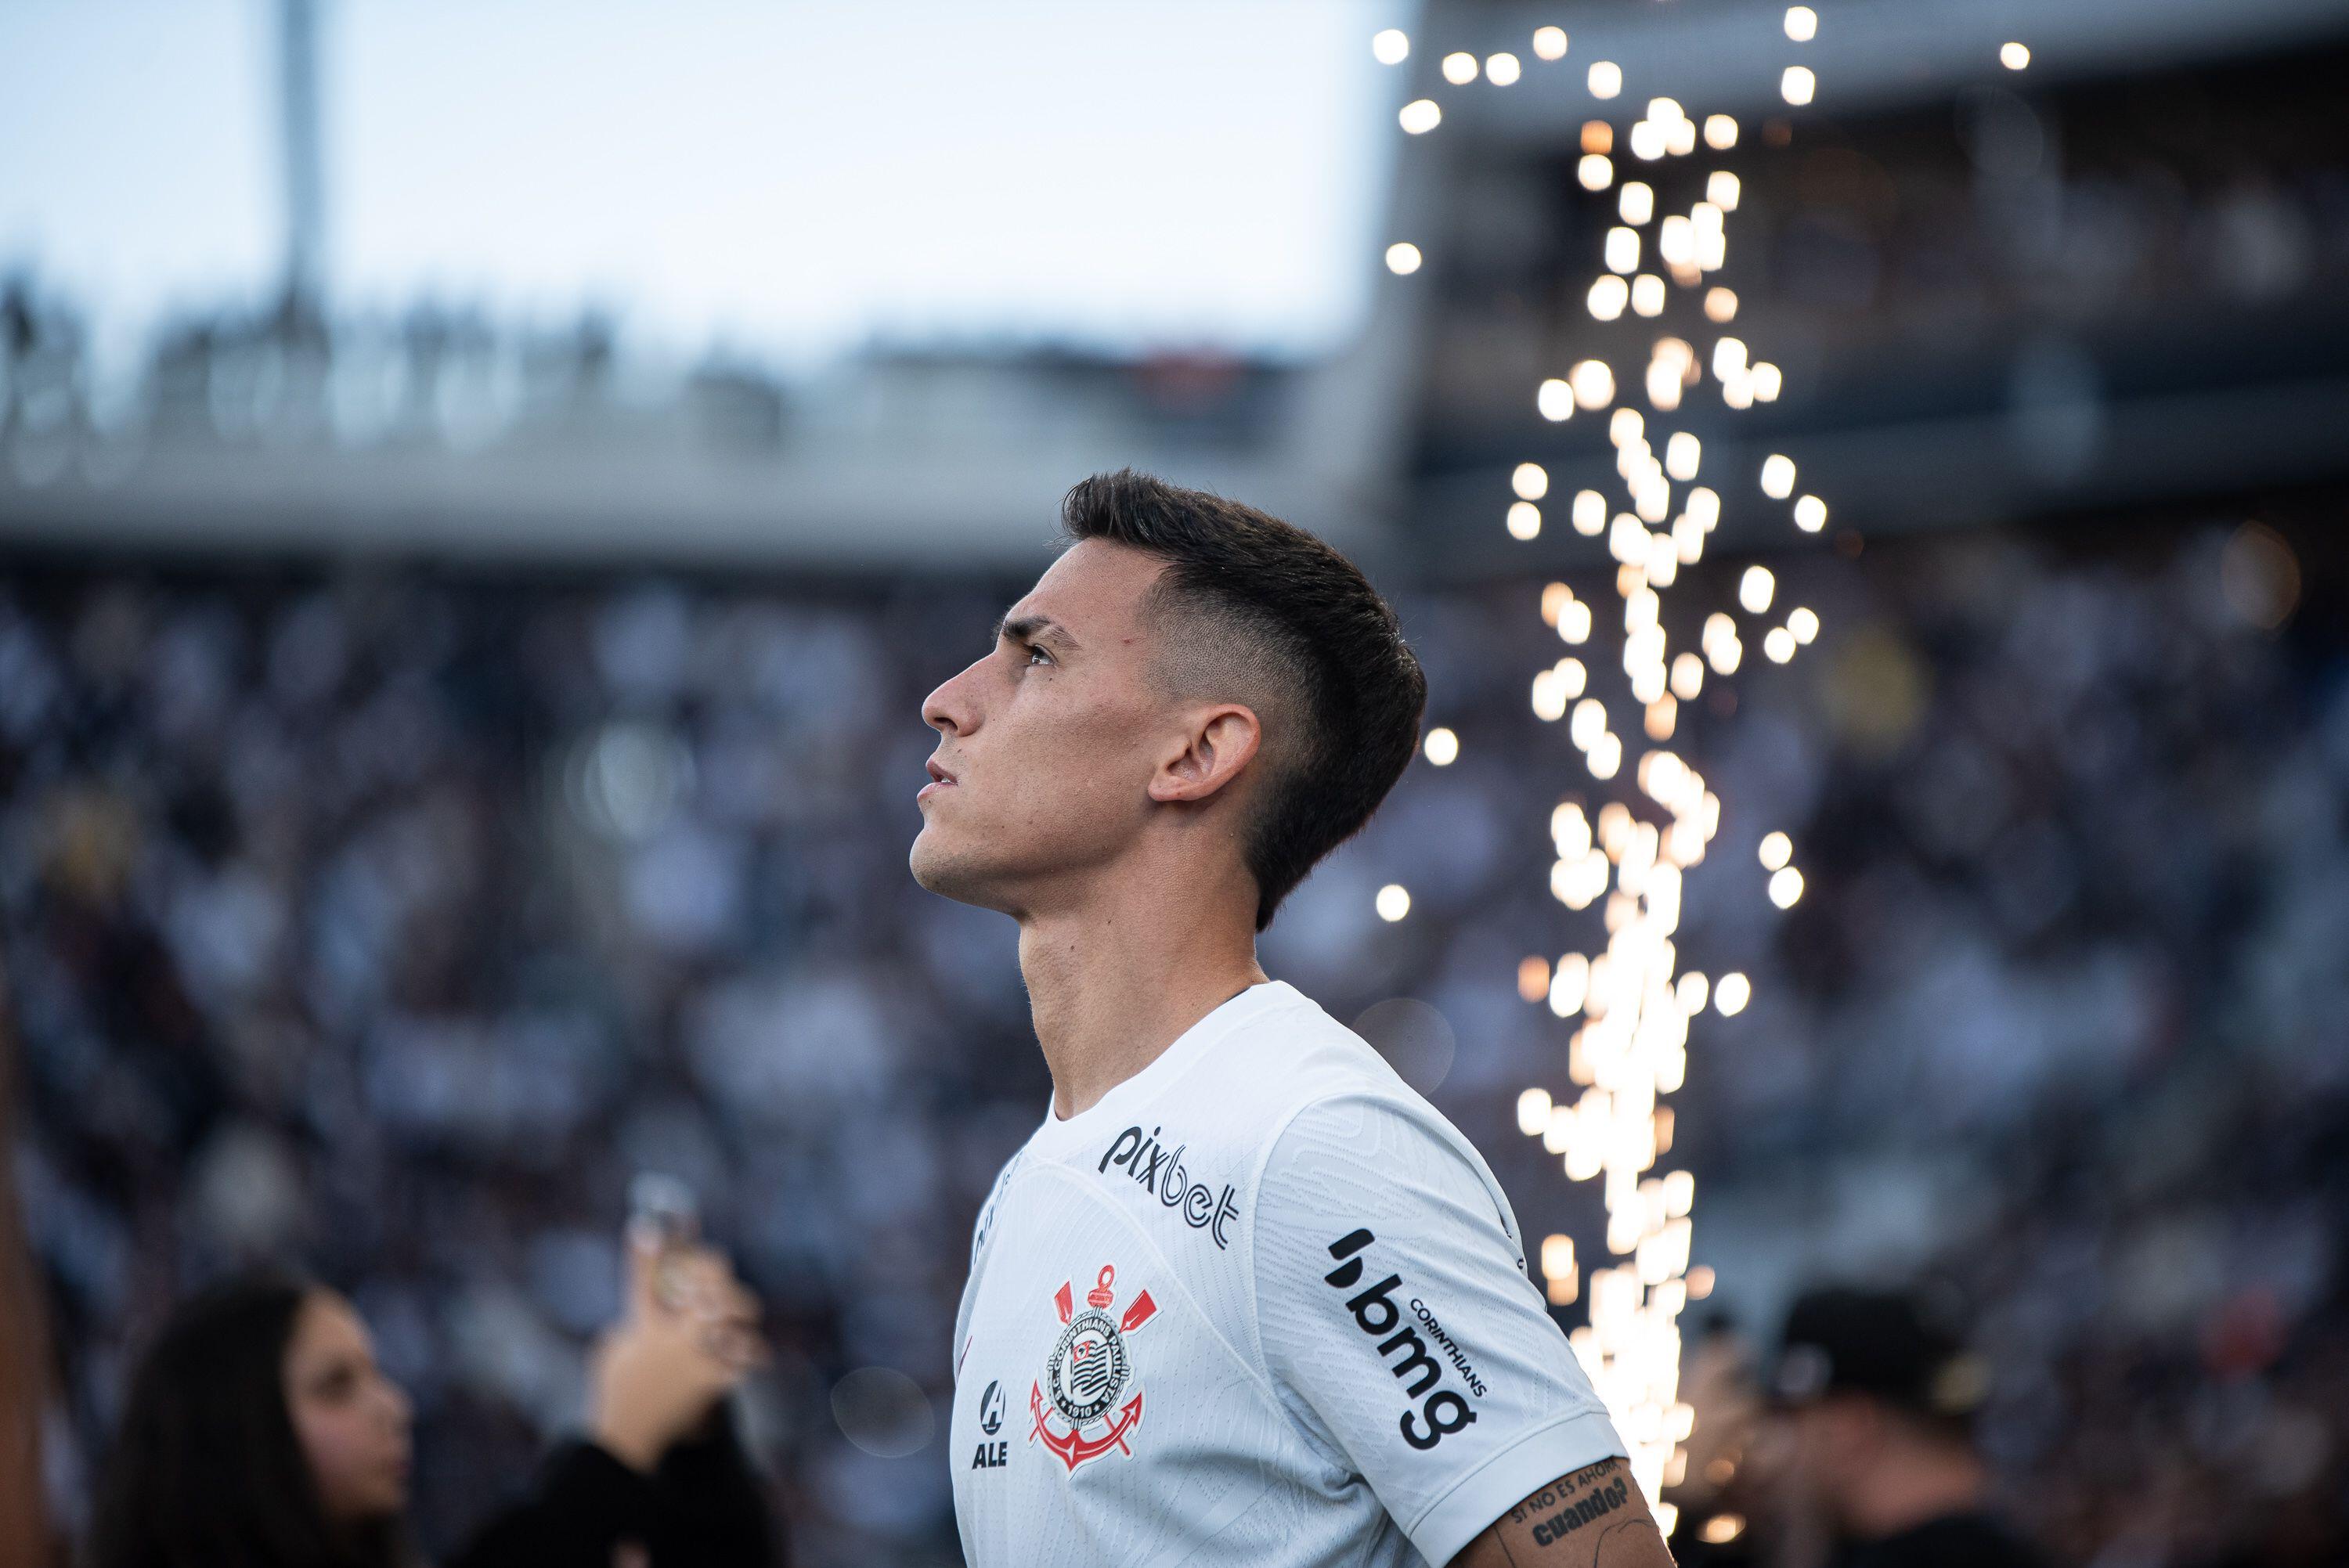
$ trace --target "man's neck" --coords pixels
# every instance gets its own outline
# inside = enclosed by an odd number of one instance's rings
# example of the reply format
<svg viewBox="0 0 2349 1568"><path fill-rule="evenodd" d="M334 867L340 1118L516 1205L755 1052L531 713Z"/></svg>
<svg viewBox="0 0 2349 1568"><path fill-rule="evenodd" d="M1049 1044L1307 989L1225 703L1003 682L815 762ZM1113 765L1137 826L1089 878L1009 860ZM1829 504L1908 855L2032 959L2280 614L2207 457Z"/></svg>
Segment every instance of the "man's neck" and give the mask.
<svg viewBox="0 0 2349 1568"><path fill-rule="evenodd" d="M1196 1022L1244 990L1268 979L1255 959L1252 893L1245 905L1227 898L1209 904L1169 899L1119 899L1102 905L1023 918L1019 951L1035 1029L1054 1082L1054 1113L1064 1119L1088 1109L1111 1089L1144 1068Z"/></svg>

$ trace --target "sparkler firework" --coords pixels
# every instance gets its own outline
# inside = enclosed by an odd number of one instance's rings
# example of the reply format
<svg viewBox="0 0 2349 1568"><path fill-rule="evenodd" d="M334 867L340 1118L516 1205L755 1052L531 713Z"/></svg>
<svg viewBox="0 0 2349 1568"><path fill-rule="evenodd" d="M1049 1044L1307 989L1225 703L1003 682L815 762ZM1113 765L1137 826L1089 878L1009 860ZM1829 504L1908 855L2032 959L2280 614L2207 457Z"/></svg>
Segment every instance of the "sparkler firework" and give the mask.
<svg viewBox="0 0 2349 1568"><path fill-rule="evenodd" d="M1738 174L1710 161L1739 145L1740 127L1730 114L1693 116L1673 98L1657 95L1627 129L1599 117L1583 124L1576 179L1593 196L1615 192L1584 301L1593 321L1657 320L1644 365L1586 356L1534 388L1535 408L1550 423L1605 413L1617 486L1554 497L1550 473L1534 460L1515 467L1504 521L1515 540L1538 538L1546 508L1605 545L1617 566L1612 603L1592 603L1561 582L1546 586L1540 614L1568 651L1532 676L1531 705L1541 720L1564 723L1602 803L1593 818L1577 797L1562 799L1551 816L1550 892L1571 911L1600 908L1607 942L1599 952L1524 958L1516 975L1520 996L1573 1022L1561 1085L1529 1086L1517 1099L1518 1129L1559 1159L1569 1181L1602 1182L1609 1263L1583 1274L1570 1236L1546 1237L1538 1259L1551 1303L1567 1305L1587 1294L1589 1322L1568 1337L1630 1450L1630 1466L1668 1536L1677 1519L1661 1492L1682 1480L1695 1412L1680 1398L1681 1314L1713 1286L1712 1270L1691 1266L1694 1178L1683 1170L1658 1171L1673 1140L1670 1097L1684 1084L1692 1022L1706 1011L1733 1017L1754 995L1746 975L1682 970L1675 944L1685 882L1719 838L1723 802L1673 742L1682 706L1741 669L1749 640L1774 664L1787 665L1820 634L1816 612L1783 603L1775 573L1756 563L1739 575L1735 603L1707 614L1696 648L1674 648L1662 614L1662 599L1702 558L1723 512L1698 435L1673 426L1684 397L1712 388L1733 411L1777 399L1782 370L1726 330L1739 312L1736 293L1718 284L1742 191ZM1806 536L1825 531L1827 503L1803 490L1796 460L1773 452L1747 484ZM1754 847L1776 907L1792 908L1805 888L1790 836L1773 830ZM1603 622L1621 626L1621 691L1639 710L1635 740L1615 727L1612 678L1588 645ZM1771 61L1788 105L1811 105L1820 83L1799 57ZM1603 104L1624 91L1623 63L1600 59L1582 72L1580 88ZM1822 25L1813 8L1795 5L1785 14L1785 53L1798 57ZM1442 124L1441 106L1423 98L1402 111L1403 129L1423 135ZM1492 56L1482 75L1494 87L1533 78L1515 56ZM1444 57L1445 80L1463 88L1478 79L1476 57L1458 51ZM1538 62L1567 59L1569 37L1549 26L1531 40ZM1408 40L1390 32L1377 51L1390 64L1406 57ZM1576 75L1561 70L1541 77L1547 90L1578 91Z"/></svg>

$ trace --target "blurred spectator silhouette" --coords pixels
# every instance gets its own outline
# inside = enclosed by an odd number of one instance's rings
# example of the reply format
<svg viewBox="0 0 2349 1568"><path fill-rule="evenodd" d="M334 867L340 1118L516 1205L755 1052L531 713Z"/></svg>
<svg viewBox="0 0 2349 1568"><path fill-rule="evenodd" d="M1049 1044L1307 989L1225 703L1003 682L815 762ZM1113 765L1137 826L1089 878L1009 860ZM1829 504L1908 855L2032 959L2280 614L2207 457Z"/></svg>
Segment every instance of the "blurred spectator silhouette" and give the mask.
<svg viewBox="0 0 2349 1568"><path fill-rule="evenodd" d="M1789 1312L1765 1387L1777 1414L1756 1462L1775 1491L1783 1535L1792 1543L1825 1537L1829 1568L2038 1568L2044 1560L1993 1512L1988 1471L1973 1445L1971 1423L1989 1388L1989 1367L1908 1295L1831 1286L1804 1294Z"/></svg>
<svg viewBox="0 0 2349 1568"><path fill-rule="evenodd" d="M341 1295L294 1275L268 1270L240 1274L200 1293L171 1314L133 1375L96 1505L89 1559L94 1568L187 1568L230 1562L259 1568L405 1568L419 1561L407 1526L411 1414L407 1394L379 1368L368 1330ZM712 1253L662 1259L653 1248L633 1246L628 1313L602 1337L595 1362L586 1435L558 1449L524 1495L506 1506L448 1562L450 1568L599 1568L616 1563L765 1568L778 1561L768 1520L746 1465L725 1397L764 1353L754 1328L755 1305ZM666 1266L684 1284L672 1300L654 1290L654 1275Z"/></svg>

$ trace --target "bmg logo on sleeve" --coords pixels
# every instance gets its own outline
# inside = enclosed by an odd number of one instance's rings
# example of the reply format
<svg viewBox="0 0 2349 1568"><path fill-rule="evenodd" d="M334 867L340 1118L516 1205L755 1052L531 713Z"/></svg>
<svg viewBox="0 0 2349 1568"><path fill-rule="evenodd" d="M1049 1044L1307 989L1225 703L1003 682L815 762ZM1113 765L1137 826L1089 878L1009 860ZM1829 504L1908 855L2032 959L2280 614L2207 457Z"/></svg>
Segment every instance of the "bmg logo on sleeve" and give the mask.
<svg viewBox="0 0 2349 1568"><path fill-rule="evenodd" d="M1377 1350L1394 1378L1405 1381L1406 1397L1422 1401L1417 1409L1407 1409L1397 1423L1405 1441L1416 1449L1432 1449L1445 1437L1475 1422L1478 1417L1465 1396L1444 1386L1445 1366L1434 1357L1416 1327L1402 1326L1403 1310L1394 1297L1403 1285L1400 1274L1390 1274L1344 1301L1359 1330L1378 1340ZM1365 1276L1365 1260L1360 1254L1377 1240L1371 1231L1358 1228L1329 1245L1328 1252L1339 1265L1324 1276L1326 1284L1338 1290L1352 1290ZM1408 1305L1438 1340L1470 1387L1480 1395L1485 1389L1455 1345L1436 1326L1433 1315L1415 1297Z"/></svg>

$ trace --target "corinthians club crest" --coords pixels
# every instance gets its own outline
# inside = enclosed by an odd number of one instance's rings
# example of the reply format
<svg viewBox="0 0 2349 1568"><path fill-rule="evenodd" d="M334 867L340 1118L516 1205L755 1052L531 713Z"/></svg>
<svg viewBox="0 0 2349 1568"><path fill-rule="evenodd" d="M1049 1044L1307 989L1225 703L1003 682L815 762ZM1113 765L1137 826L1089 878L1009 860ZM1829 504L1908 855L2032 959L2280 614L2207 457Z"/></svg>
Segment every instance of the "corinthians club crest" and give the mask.
<svg viewBox="0 0 2349 1568"><path fill-rule="evenodd" d="M1064 1327L1049 1357L1043 1379L1031 1385L1031 1443L1040 1439L1071 1470L1113 1449L1131 1457L1125 1439L1139 1425L1144 1402L1141 1387L1120 1402L1134 1375L1125 1338L1151 1320L1158 1309L1146 1290L1137 1295L1120 1316L1112 1317L1114 1267L1104 1264L1081 1312L1073 1308L1072 1282L1063 1284L1052 1297ZM1056 1431L1050 1416L1055 1412L1066 1427Z"/></svg>

